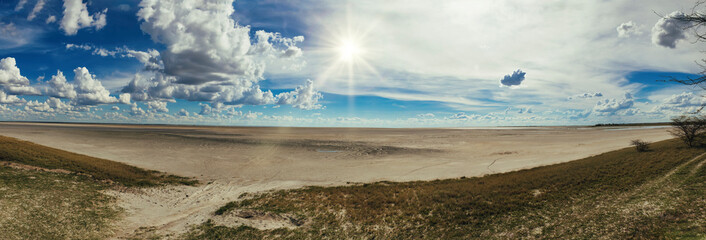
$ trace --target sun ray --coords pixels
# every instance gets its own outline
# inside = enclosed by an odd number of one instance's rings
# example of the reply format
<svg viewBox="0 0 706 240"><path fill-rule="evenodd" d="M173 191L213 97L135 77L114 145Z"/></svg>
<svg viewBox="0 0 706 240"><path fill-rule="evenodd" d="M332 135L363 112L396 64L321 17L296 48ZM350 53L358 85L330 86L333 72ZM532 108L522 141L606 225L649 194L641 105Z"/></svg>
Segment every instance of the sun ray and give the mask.
<svg viewBox="0 0 706 240"><path fill-rule="evenodd" d="M381 81L386 81L381 74L375 67L374 60L376 56L376 51L374 47L369 44L368 38L380 21L364 21L372 24L363 24L355 18L354 13L349 10L339 21L330 21L326 24L322 24L324 33L318 36L328 36L320 38L319 45L310 50L314 55L320 57L316 60L326 63L328 63L321 73L317 75L316 81L323 86L331 86L339 88L338 92L348 96L348 110L350 115L355 115L355 96L360 93L358 89L361 79L358 78L363 78L367 81L378 79ZM338 86L330 85L331 82L338 83Z"/></svg>

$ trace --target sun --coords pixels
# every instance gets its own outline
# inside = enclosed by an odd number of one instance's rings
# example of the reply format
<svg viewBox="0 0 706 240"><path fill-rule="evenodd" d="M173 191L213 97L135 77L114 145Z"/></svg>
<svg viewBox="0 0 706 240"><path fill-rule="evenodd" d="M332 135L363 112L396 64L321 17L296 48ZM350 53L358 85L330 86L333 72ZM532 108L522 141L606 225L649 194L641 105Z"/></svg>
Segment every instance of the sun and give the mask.
<svg viewBox="0 0 706 240"><path fill-rule="evenodd" d="M323 31L319 36L327 36L321 38L316 48L311 50L320 57L318 61L322 61L327 66L317 73L319 74L314 79L322 85L326 85L328 81L334 81L335 86L340 89L347 89L349 111L354 111L357 80L361 78L366 78L373 77L385 81L376 69L372 61L380 55L380 50L375 44L371 44L368 34L375 29L377 20L366 26L352 25L351 16L347 17L348 18L331 21L324 24Z"/></svg>
<svg viewBox="0 0 706 240"><path fill-rule="evenodd" d="M362 53L362 49L361 48L355 41L349 40L343 40L338 48L338 50L341 60L348 62L352 61Z"/></svg>

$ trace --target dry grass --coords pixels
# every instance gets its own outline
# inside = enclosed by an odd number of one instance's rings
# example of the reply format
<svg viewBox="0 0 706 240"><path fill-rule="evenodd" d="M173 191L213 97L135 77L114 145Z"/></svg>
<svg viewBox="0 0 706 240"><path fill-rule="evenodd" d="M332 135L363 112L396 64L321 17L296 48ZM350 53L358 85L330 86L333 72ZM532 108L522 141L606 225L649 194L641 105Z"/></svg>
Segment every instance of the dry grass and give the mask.
<svg viewBox="0 0 706 240"><path fill-rule="evenodd" d="M706 239L706 166L706 159L683 169L675 174L675 178L671 183L676 185L667 200L672 206L661 213L650 218L645 221L648 224L656 226L663 226L657 230L647 231L652 236L660 236L670 239Z"/></svg>
<svg viewBox="0 0 706 240"><path fill-rule="evenodd" d="M88 156L69 152L36 144L8 137L0 136L0 161L12 162L50 169L61 169L70 171L76 173L89 175L96 179L116 182L126 186L153 186L167 184L180 184L193 185L198 182L192 179L161 173L157 171L152 171L112 161Z"/></svg>
<svg viewBox="0 0 706 240"><path fill-rule="evenodd" d="M105 194L102 190L120 186L155 186L167 184L196 184L195 180L142 169L120 163L59 150L12 138L0 136L0 162L5 163L0 166L0 239L102 239L112 237L113 225L123 211L115 206L115 198Z"/></svg>
<svg viewBox="0 0 706 240"><path fill-rule="evenodd" d="M304 224L296 229L259 230L247 227L231 228L214 225L211 221L198 226L184 238L193 239L251 239L362 238L401 239L412 238L452 239L467 238L540 238L544 237L575 238L602 238L609 236L620 238L656 238L674 236L692 236L694 232L704 230L704 167L696 174L687 175L679 174L670 175L669 181L657 184L652 183L672 170L688 169L686 162L705 151L701 149L684 147L677 139L650 144L651 152L637 152L631 147L571 162L482 177L405 183L383 182L355 186L323 188L319 187L268 193L231 203L218 210L216 214L229 214L235 209L248 209L300 216ZM689 196L672 201L679 194ZM673 189L692 189L684 193ZM695 205L688 205L692 201L701 201Z"/></svg>
<svg viewBox="0 0 706 240"><path fill-rule="evenodd" d="M86 176L16 169L0 166L0 239L97 239L109 237L112 233L111 223L119 216L119 209L113 208L114 199L100 192L108 185L96 181Z"/></svg>

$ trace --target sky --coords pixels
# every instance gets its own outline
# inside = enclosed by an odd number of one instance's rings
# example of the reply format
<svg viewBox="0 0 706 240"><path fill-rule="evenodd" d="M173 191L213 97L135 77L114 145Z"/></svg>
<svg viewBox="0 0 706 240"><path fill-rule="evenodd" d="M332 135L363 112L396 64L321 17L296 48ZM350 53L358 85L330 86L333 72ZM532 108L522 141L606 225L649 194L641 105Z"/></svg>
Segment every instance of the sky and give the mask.
<svg viewBox="0 0 706 240"><path fill-rule="evenodd" d="M701 89L662 80L693 77L703 69L696 63L705 57L706 43L698 42L686 23L674 18L694 11L694 1L628 0L604 1L545 1L477 0L405 1L283 0L159 0L0 0L0 121L37 121L208 125L348 127L449 127L576 125L612 123L665 122L672 117L695 112L706 102Z"/></svg>

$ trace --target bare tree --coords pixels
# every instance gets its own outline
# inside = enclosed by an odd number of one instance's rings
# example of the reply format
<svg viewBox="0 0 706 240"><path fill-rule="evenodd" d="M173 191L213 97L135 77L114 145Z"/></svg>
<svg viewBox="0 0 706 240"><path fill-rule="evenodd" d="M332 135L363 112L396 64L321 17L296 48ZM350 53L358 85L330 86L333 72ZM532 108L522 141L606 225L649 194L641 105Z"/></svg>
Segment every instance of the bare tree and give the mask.
<svg viewBox="0 0 706 240"><path fill-rule="evenodd" d="M700 144L703 137L704 133L706 133L706 118L702 117L693 117L681 116L673 118L671 124L674 128L669 130L670 134L680 139L690 147L694 147Z"/></svg>
<svg viewBox="0 0 706 240"><path fill-rule="evenodd" d="M689 14L685 14L681 16L677 16L673 18L687 23L685 29L686 30L690 30L696 38L696 42L706 42L706 13L699 9L706 8L706 0L698 0ZM706 59L701 59L695 63L701 67L702 71L696 74L698 77L688 77L682 78L668 77L667 81L675 82L690 86L698 87L706 91ZM706 105L704 103L695 113L702 111Z"/></svg>
<svg viewBox="0 0 706 240"><path fill-rule="evenodd" d="M700 0L696 2L696 3L689 14L683 14L685 15L675 17L675 19L683 21L690 24L686 25L686 30L692 30L693 34L697 38L696 41L706 42L706 31L703 29L706 25L706 13L699 10L706 7L706 0Z"/></svg>
<svg viewBox="0 0 706 240"><path fill-rule="evenodd" d="M673 128L669 131L673 136L677 137L686 143L689 147L693 147L702 144L706 131L706 117L702 116L696 117L679 116L671 119ZM684 29L691 31L696 38L695 42L706 42L706 10L706 0L698 0L693 7L690 13L672 17L672 18L686 23ZM670 77L667 81L677 82L682 84L701 88L702 90L706 90L706 59L702 59L695 63L701 67L702 71L697 74L697 77L692 77L680 78ZM702 104L700 108L692 113L700 113L706 106L706 104Z"/></svg>

